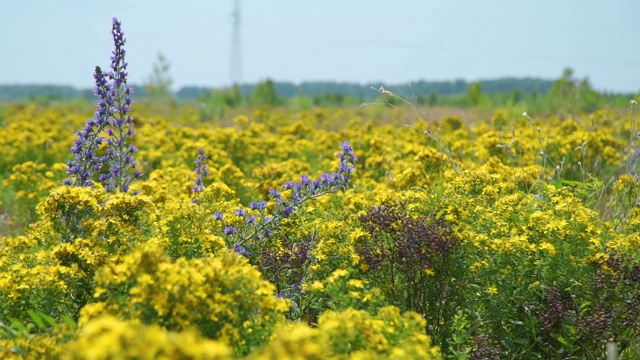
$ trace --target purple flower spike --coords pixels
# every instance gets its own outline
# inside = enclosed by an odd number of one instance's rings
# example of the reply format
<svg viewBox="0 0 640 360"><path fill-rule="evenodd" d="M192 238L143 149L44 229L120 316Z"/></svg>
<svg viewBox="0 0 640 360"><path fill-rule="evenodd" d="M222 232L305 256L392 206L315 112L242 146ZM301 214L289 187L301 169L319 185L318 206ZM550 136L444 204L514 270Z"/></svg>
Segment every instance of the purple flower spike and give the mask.
<svg viewBox="0 0 640 360"><path fill-rule="evenodd" d="M207 157L206 156L203 149L199 147L197 156L195 161L196 165L194 171L196 174L195 185L192 189L193 192L196 193L204 191L204 178L210 174L207 168L205 161Z"/></svg>
<svg viewBox="0 0 640 360"><path fill-rule="evenodd" d="M79 186L93 186L92 180L96 175L109 192L118 191L127 192L133 179L140 177L139 172L133 172L137 164L132 155L138 150L136 146L128 144L129 138L134 135L132 119L128 113L133 100L128 96L132 91L126 87L127 77L124 45L126 41L119 21L114 17L112 27L112 34L115 48L111 58L111 71L103 72L101 68L96 65L94 77L96 87L94 93L100 98L94 118L87 121L84 129L76 133L77 138L71 150L75 159L68 164L68 173L72 175L64 184ZM105 140L99 135L104 132L109 136L107 143L106 156L96 156L96 151Z"/></svg>

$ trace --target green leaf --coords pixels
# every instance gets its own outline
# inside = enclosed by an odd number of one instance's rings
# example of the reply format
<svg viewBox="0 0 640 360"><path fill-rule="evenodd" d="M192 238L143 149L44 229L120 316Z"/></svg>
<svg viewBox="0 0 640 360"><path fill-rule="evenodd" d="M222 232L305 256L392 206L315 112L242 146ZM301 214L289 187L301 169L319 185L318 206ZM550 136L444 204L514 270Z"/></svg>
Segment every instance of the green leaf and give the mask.
<svg viewBox="0 0 640 360"><path fill-rule="evenodd" d="M521 345L527 346L529 343L529 339L525 338L519 338L521 339L517 339L513 340L513 342Z"/></svg>
<svg viewBox="0 0 640 360"><path fill-rule="evenodd" d="M24 334L28 333L28 327L20 321L19 320L14 318L10 318L10 323L11 321L10 328L14 330L15 330L16 333Z"/></svg>
<svg viewBox="0 0 640 360"><path fill-rule="evenodd" d="M512 222L516 224L520 224L521 222L520 218L519 217L516 213L512 212L509 214Z"/></svg>
<svg viewBox="0 0 640 360"><path fill-rule="evenodd" d="M581 303L579 308L580 310L580 314L583 315L589 310L591 306L591 302L587 301Z"/></svg>
<svg viewBox="0 0 640 360"><path fill-rule="evenodd" d="M43 314L41 313L40 315L44 320L50 327L56 327L59 325L57 321L53 318L45 314Z"/></svg>
<svg viewBox="0 0 640 360"><path fill-rule="evenodd" d="M439 211L436 215L435 219L438 220L444 215L445 211L444 209L440 211Z"/></svg>
<svg viewBox="0 0 640 360"><path fill-rule="evenodd" d="M564 338L565 337L559 336L558 336L557 340L561 343L568 348L571 348L571 342Z"/></svg>
<svg viewBox="0 0 640 360"><path fill-rule="evenodd" d="M66 315L62 315L62 319L66 324L70 325L72 329L77 329L77 324L70 316Z"/></svg>
<svg viewBox="0 0 640 360"><path fill-rule="evenodd" d="M509 339L505 339L501 341L504 346L510 351L514 351L515 349L515 345L513 341Z"/></svg>
<svg viewBox="0 0 640 360"><path fill-rule="evenodd" d="M561 183L565 185L581 188L585 186L585 185L583 182L579 181L566 180L562 180Z"/></svg>
<svg viewBox="0 0 640 360"><path fill-rule="evenodd" d="M45 325L43 319L40 315L39 313L29 310L26 312L40 330L45 328Z"/></svg>

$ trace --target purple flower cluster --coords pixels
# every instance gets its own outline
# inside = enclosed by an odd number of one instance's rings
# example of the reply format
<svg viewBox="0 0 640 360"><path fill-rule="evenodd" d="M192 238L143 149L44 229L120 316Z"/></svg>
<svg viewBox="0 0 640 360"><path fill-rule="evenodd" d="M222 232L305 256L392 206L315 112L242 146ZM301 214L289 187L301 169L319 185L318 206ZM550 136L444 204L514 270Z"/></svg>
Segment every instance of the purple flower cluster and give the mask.
<svg viewBox="0 0 640 360"><path fill-rule="evenodd" d="M307 175L302 175L299 182L295 182L289 181L284 184L283 190L292 190L291 198L287 200L283 200L280 193L274 189L269 190L269 196L280 206L283 213L288 216L304 202L307 200L315 198L325 194L347 189L354 169L354 164L357 159L348 141L345 141L342 145L343 152L339 154L340 164L337 172L331 174L325 173L320 176L320 180L315 180L311 181Z"/></svg>
<svg viewBox="0 0 640 360"><path fill-rule="evenodd" d="M280 227L281 220L287 218L300 208L304 202L314 199L323 195L336 192L340 190L345 191L349 186L351 176L355 168L354 164L357 159L349 142L345 141L342 145L342 153L339 154L340 164L337 171L330 174L326 173L321 175L319 180L312 180L306 175L302 175L299 182L288 181L283 185L282 191L291 190L291 195L286 199L282 196L281 192L275 189L269 189L269 199L275 203L271 215L266 215L267 201L251 202L250 207L253 213L257 212L259 216L253 216L244 209L237 209L235 215L244 218L243 224L240 229L227 226L220 212L215 213L214 218L223 223L224 234L229 242L236 246L245 246L245 252L250 252L250 245L245 243L249 240L258 240L270 237L272 233Z"/></svg>
<svg viewBox="0 0 640 360"><path fill-rule="evenodd" d="M137 163L133 158L133 154L137 151L137 147L129 144L129 140L134 134L132 118L128 113L133 100L129 97L133 92L133 88L125 86L127 77L124 45L126 41L119 21L114 17L112 29L115 49L112 54L111 61L111 71L104 73L98 65L95 70L94 78L96 86L95 93L100 99L95 117L87 121L85 128L76 133L77 138L71 150L74 155L74 159L68 162L68 173L72 175L63 184L81 186L92 186L95 174L99 174L99 180L109 192L121 191L128 192L131 181L143 175L135 170ZM105 130L108 135L106 142L106 154L99 156L98 151L105 140L101 135Z"/></svg>
<svg viewBox="0 0 640 360"><path fill-rule="evenodd" d="M68 185L85 186L92 186L94 174L102 170L103 164L106 160L105 156L98 156L97 151L104 139L100 135L108 125L108 117L112 110L104 99L105 90L108 86L104 75L99 67L96 67L94 77L96 85L96 94L102 98L99 102L99 108L95 113L95 117L87 121L84 129L76 133L76 139L71 150L75 158L67 163L68 167L67 173L71 174L71 178L65 179L64 184Z"/></svg>
<svg viewBox="0 0 640 360"><path fill-rule="evenodd" d="M293 284L290 288L284 289L284 291L281 291L276 294L276 297L280 298L293 299L297 297L303 296L303 293L300 284L296 283L297 284Z"/></svg>
<svg viewBox="0 0 640 360"><path fill-rule="evenodd" d="M205 163L206 157L203 147L198 149L198 154L195 161L196 165L194 172L196 173L195 186L191 188L194 193L198 193L204 191L204 184L203 179L210 174L207 168L207 164Z"/></svg>

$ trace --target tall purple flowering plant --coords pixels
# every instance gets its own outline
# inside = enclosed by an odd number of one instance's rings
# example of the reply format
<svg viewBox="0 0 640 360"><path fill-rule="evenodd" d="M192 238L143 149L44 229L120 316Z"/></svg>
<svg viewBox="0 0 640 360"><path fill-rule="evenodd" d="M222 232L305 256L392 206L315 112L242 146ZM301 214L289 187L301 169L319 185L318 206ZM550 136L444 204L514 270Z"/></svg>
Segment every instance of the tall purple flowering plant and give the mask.
<svg viewBox="0 0 640 360"><path fill-rule="evenodd" d="M74 159L68 162L68 173L72 176L63 182L68 185L83 186L92 186L96 175L107 191L112 192L118 191L127 192L132 181L143 174L134 170L137 164L132 155L137 151L136 146L129 144L131 138L134 134L132 118L129 114L133 89L127 86L127 77L125 57L126 52L124 48L126 41L119 19L113 18L112 33L115 48L111 58L111 71L105 73L98 65L95 69L94 78L96 86L95 93L100 99L98 103L98 109L95 113L95 117L87 121L84 129L77 132L74 146L70 149L74 155ZM108 136L106 140L106 153L102 155L97 154L105 142L104 131Z"/></svg>

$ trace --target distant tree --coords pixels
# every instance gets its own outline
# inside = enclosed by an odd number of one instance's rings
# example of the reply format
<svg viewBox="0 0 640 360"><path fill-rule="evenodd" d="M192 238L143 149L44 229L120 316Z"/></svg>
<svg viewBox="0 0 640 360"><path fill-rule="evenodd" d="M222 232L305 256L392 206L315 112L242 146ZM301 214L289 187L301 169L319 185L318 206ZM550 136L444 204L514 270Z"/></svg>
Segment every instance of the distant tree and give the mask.
<svg viewBox="0 0 640 360"><path fill-rule="evenodd" d="M584 78L578 85L577 90L577 96L581 106L581 110L589 112L592 112L599 108L602 104L602 95L596 91L592 88L588 78Z"/></svg>
<svg viewBox="0 0 640 360"><path fill-rule="evenodd" d="M239 86L235 83L234 86L228 90L227 90L223 92L224 96L223 98L224 100L224 104L230 108L234 108L238 106L242 103L242 96L240 92Z"/></svg>
<svg viewBox="0 0 640 360"><path fill-rule="evenodd" d="M316 106L343 106L345 99L345 95L341 93L333 92L327 92L322 94L314 96L313 99L313 104Z"/></svg>
<svg viewBox="0 0 640 360"><path fill-rule="evenodd" d="M235 85L229 89L219 90L212 90L206 93L201 94L197 97L200 104L200 116L201 120L217 119L226 116L230 109L235 108L241 105L243 101L243 99L238 86Z"/></svg>
<svg viewBox="0 0 640 360"><path fill-rule="evenodd" d="M521 90L519 89L514 89L516 90L512 90L510 96L510 100L515 104L520 103L523 99L523 94Z"/></svg>
<svg viewBox="0 0 640 360"><path fill-rule="evenodd" d="M288 105L291 108L297 110L307 110L311 108L312 107L312 103L311 99L307 96L303 95L299 95L299 96L294 97L289 100Z"/></svg>
<svg viewBox="0 0 640 360"><path fill-rule="evenodd" d="M467 98L469 101L471 105L476 106L479 104L480 99L482 95L482 84L479 82L476 82L469 84L467 91Z"/></svg>
<svg viewBox="0 0 640 360"><path fill-rule="evenodd" d="M181 88L177 91L175 95L177 99L184 100L193 99L197 99L207 95L211 93L212 89L205 87L186 86Z"/></svg>
<svg viewBox="0 0 640 360"><path fill-rule="evenodd" d="M435 92L430 92L427 99L427 104L430 106L435 106L438 102L438 94Z"/></svg>
<svg viewBox="0 0 640 360"><path fill-rule="evenodd" d="M151 97L155 99L164 99L171 98L171 87L173 80L170 75L170 67L171 67L166 58L162 53L158 53L156 61L153 66L153 71L150 75L145 86L146 93Z"/></svg>
<svg viewBox="0 0 640 360"><path fill-rule="evenodd" d="M581 112L585 111L589 112L595 110L602 105L602 96L592 88L587 77L581 81L573 77L574 71L570 68L565 68L561 77L554 82L549 94L549 99L552 111Z"/></svg>
<svg viewBox="0 0 640 360"><path fill-rule="evenodd" d="M251 98L253 105L262 106L276 106L279 102L278 95L273 81L269 79L256 85L253 91Z"/></svg>
<svg viewBox="0 0 640 360"><path fill-rule="evenodd" d="M576 85L576 81L573 76L574 72L570 67L564 69L562 75L559 79L554 82L549 94L553 97L558 98L566 99L575 96L577 86Z"/></svg>

